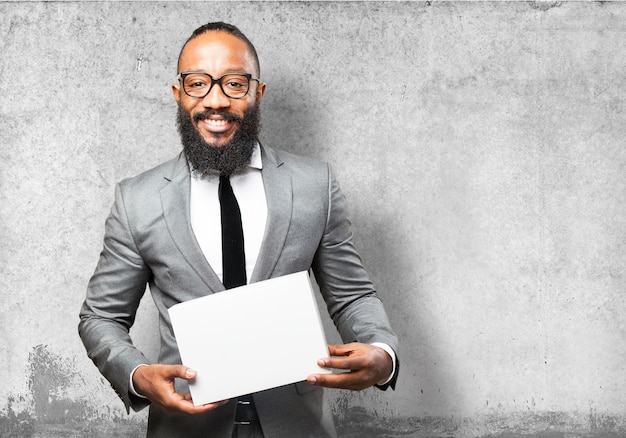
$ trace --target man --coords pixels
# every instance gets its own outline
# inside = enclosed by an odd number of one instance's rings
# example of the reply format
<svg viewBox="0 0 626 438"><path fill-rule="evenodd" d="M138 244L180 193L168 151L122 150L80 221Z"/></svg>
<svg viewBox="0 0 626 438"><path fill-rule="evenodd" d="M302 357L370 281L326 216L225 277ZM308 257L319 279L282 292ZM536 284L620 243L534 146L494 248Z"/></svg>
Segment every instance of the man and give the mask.
<svg viewBox="0 0 626 438"><path fill-rule="evenodd" d="M81 310L79 332L90 357L127 406L137 410L150 404L148 436L177 437L213 437L258 436L273 437L336 436L331 413L323 398L322 387L360 390L376 384L383 389L394 385L399 365L396 358L397 341L383 308L353 246L344 199L326 164L281 152L258 144L259 107L267 87L259 78L259 61L253 45L236 27L223 23L210 23L196 30L183 46L178 61L178 82L171 86L178 108L177 122L184 152L174 159L118 185L111 213L106 223L104 247ZM186 383L197 375L181 362L167 311L174 304L239 285L311 269L314 273L326 303L345 345L329 345L330 358L320 358L319 366L348 370L344 373L312 375L304 382L280 387L240 398L194 407ZM161 348L158 363L153 364L133 345L128 333L147 282L160 316ZM280 356L288 353L289 345L276 345L276 366L281 366ZM250 357L251 370L256 358Z"/></svg>

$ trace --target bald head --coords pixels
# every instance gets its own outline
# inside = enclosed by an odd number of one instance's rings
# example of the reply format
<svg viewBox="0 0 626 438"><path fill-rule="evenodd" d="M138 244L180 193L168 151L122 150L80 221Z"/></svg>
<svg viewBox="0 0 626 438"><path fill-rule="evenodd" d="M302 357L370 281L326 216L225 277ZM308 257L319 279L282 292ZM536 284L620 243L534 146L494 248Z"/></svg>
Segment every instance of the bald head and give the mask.
<svg viewBox="0 0 626 438"><path fill-rule="evenodd" d="M260 65L257 53L255 48L251 41L235 26L224 22L210 22L196 29L186 41L179 54L177 68L178 69L177 73L180 72L181 59L184 51L187 46L191 41L204 34L210 32L225 32L241 40L247 46L249 53L253 60L256 71L254 72L258 78L260 75Z"/></svg>

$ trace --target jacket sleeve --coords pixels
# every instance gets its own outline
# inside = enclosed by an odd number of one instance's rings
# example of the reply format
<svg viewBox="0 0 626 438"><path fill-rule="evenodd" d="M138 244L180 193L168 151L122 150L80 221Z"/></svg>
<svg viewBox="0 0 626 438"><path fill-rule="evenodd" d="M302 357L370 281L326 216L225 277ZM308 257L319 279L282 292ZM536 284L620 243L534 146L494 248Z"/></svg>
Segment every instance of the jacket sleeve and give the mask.
<svg viewBox="0 0 626 438"><path fill-rule="evenodd" d="M338 183L329 168L328 202L327 220L325 230L314 259L312 268L330 314L344 342L358 342L367 343L382 342L390 346L398 358L398 343L397 338L391 327L383 305L363 266L362 261L354 246L351 225L347 215L346 202ZM391 381L382 388L385 389L389 386L394 387L398 369L398 361L395 374Z"/></svg>
<svg viewBox="0 0 626 438"><path fill-rule="evenodd" d="M138 306L152 273L138 252L130 228L121 187L118 183L115 193L115 200L105 226L104 244L95 272L89 282L85 300L80 311L79 334L89 356L123 401L128 413L131 406L135 411L147 406L148 401L135 396L129 393L129 381L131 372L137 365L150 363L146 358L133 344L129 334L130 328L133 324Z"/></svg>

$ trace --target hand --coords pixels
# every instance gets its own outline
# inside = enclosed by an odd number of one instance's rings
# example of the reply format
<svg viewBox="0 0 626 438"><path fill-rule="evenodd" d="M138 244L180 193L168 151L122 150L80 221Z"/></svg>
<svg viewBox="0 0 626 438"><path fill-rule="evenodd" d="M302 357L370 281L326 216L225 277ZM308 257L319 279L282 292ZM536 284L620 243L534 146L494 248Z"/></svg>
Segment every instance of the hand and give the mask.
<svg viewBox="0 0 626 438"><path fill-rule="evenodd" d="M228 402L227 400L195 407L191 398L191 394L181 394L176 392L174 384L175 378L181 378L187 380L195 379L197 372L183 365L169 365L157 364L143 366L136 369L132 377L134 386L136 391L146 397L153 403L158 405L167 411L172 412L181 412L189 414L198 414L206 412L216 408Z"/></svg>
<svg viewBox="0 0 626 438"><path fill-rule="evenodd" d="M307 382L314 385L335 388L358 390L365 389L382 381L389 377L393 368L392 359L386 351L379 347L361 343L352 343L343 345L329 345L329 352L332 357L318 360L318 365L322 367L349 370L349 372L334 374L315 374L308 377Z"/></svg>

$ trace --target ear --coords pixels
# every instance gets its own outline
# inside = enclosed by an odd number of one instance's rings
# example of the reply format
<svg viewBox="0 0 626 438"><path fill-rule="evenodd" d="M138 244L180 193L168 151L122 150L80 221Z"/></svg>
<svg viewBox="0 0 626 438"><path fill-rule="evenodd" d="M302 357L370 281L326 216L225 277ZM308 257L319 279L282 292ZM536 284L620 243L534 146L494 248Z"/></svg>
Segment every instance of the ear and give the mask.
<svg viewBox="0 0 626 438"><path fill-rule="evenodd" d="M256 94L256 98L258 103L260 103L262 100L266 90L266 84L263 82L259 82L257 87Z"/></svg>
<svg viewBox="0 0 626 438"><path fill-rule="evenodd" d="M180 84L178 83L173 83L171 87L173 96L176 102L180 104L181 94Z"/></svg>

